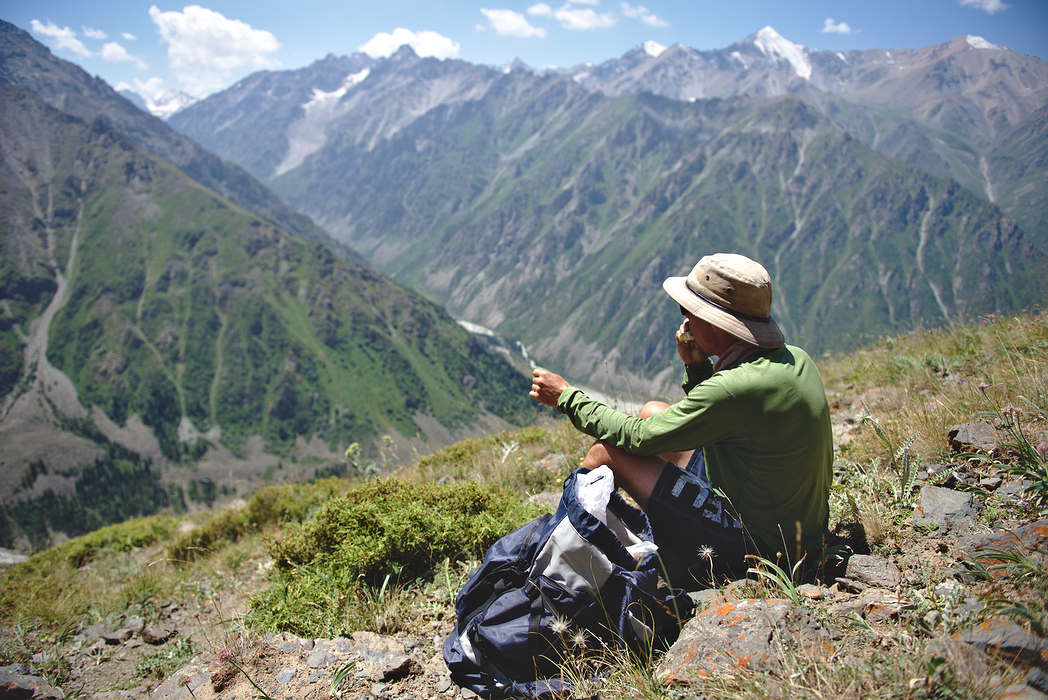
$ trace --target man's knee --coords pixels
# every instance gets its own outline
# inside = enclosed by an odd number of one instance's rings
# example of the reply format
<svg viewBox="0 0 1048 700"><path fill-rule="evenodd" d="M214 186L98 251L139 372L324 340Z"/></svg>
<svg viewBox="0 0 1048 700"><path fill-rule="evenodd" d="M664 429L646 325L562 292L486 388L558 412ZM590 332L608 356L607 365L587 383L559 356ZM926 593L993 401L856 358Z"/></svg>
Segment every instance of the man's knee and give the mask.
<svg viewBox="0 0 1048 700"><path fill-rule="evenodd" d="M665 409L669 408L669 404L661 401L652 400L645 403L640 410L638 416L642 419L647 418Z"/></svg>
<svg viewBox="0 0 1048 700"><path fill-rule="evenodd" d="M641 507L645 508L666 463L659 457L639 457L604 441L597 441L591 447L583 461L583 467L590 470L606 464L614 474L616 486L624 489Z"/></svg>

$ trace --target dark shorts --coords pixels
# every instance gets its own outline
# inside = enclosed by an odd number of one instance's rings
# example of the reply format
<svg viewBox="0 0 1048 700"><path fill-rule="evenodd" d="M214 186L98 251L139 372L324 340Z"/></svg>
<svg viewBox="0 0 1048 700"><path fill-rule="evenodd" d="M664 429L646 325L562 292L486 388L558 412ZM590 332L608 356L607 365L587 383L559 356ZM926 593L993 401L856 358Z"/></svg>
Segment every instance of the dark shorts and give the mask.
<svg viewBox="0 0 1048 700"><path fill-rule="evenodd" d="M753 564L746 555L766 556L747 534L722 497L714 492L707 479L702 450L698 449L694 454L686 470L681 470L677 465L667 462L649 500L646 510L664 567L664 576L672 586L690 589L705 587L729 579L745 578L747 570Z"/></svg>

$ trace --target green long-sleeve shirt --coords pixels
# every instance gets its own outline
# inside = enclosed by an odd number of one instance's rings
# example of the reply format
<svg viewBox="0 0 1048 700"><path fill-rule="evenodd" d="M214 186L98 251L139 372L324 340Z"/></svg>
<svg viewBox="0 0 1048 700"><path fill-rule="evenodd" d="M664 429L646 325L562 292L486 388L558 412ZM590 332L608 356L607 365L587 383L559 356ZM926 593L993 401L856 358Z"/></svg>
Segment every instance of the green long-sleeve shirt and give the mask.
<svg viewBox="0 0 1048 700"><path fill-rule="evenodd" d="M821 536L828 518L828 493L832 478L832 439L829 409L822 380L811 358L800 348L785 346L714 373L710 361L687 367L683 386L686 396L681 401L645 420L614 410L572 386L563 392L556 407L581 431L639 456L703 448L709 482L725 495L747 530L770 547L791 553L799 520L805 541Z"/></svg>

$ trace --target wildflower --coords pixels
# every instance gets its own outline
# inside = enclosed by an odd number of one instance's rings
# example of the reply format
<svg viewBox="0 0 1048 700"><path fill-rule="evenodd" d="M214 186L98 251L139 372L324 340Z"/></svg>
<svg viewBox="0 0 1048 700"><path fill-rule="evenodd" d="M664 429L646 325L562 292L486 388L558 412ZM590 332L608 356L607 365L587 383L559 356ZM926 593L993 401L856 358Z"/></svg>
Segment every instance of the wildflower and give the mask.
<svg viewBox="0 0 1048 700"><path fill-rule="evenodd" d="M586 648L588 641L588 636L585 630L579 630L575 631L571 636L571 644L576 648Z"/></svg>
<svg viewBox="0 0 1048 700"><path fill-rule="evenodd" d="M714 548L709 545L701 545L698 550L698 554L700 558L704 558L711 561L715 553Z"/></svg>
<svg viewBox="0 0 1048 700"><path fill-rule="evenodd" d="M90 565L85 565L78 569L79 572L84 573L88 572L91 568Z"/></svg>
<svg viewBox="0 0 1048 700"><path fill-rule="evenodd" d="M551 631L558 635L562 635L570 629L570 624L567 619L559 616L554 616L550 623L550 627Z"/></svg>

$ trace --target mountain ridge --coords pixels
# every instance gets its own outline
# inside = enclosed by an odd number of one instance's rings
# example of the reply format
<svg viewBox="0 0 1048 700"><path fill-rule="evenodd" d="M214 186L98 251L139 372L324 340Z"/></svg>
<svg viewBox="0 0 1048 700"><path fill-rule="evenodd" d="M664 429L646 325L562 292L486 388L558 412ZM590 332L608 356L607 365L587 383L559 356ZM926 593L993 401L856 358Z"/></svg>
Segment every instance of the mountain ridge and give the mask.
<svg viewBox="0 0 1048 700"><path fill-rule="evenodd" d="M817 351L849 347L912 323L933 322L1035 303L1042 297L1043 254L1033 247L1043 236L1027 236L1008 216L963 188L872 151L800 95L681 101L639 92L612 97L586 89L570 76L484 72L479 99L451 99L374 140L392 84L413 86L403 104L419 104L426 87L412 70L425 62L403 50L396 69L373 70L338 102L348 121L332 119L322 147L270 182L292 206L308 213L390 275L419 288L463 318L522 338L537 359L601 389L655 386L667 392L676 381L665 373L673 354L659 340L675 325L657 287L663 277L684 272L700 255L713 249L741 250L765 262L774 275L779 301L775 309L795 339ZM616 318L590 298L608 293L638 317ZM429 59L422 72L444 68L457 76L475 69ZM983 261L977 282L963 278L964 257ZM607 280L598 282L587 268L607 269Z"/></svg>
<svg viewBox="0 0 1048 700"><path fill-rule="evenodd" d="M15 521L35 532L74 532L102 524L79 495L137 487L143 499L127 498L128 515L259 486L279 467L288 481L312 478L323 468L349 468L342 451L358 442L361 460L433 449L454 440L525 421L534 413L526 377L438 307L367 267L339 259L321 243L304 241L203 187L170 163L149 154L103 119L86 122L57 110L23 88L0 84L0 341L5 357L23 360L3 369L0 397L0 495L21 515ZM104 512L121 511L118 502Z"/></svg>

